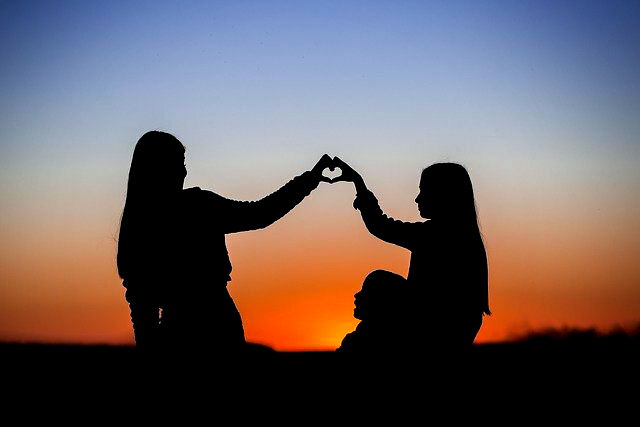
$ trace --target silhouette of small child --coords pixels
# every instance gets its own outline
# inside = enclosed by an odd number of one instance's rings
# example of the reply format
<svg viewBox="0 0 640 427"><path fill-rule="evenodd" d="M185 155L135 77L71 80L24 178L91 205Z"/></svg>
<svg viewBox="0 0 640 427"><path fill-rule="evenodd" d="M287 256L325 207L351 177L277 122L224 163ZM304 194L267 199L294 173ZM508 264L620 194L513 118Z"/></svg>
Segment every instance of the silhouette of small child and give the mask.
<svg viewBox="0 0 640 427"><path fill-rule="evenodd" d="M344 353L357 353L373 355L395 352L405 343L406 329L405 315L403 313L403 298L405 294L406 280L400 275L384 270L375 270L366 277L360 290L354 296L355 300L354 317L361 321L353 332L347 334L336 351Z"/></svg>

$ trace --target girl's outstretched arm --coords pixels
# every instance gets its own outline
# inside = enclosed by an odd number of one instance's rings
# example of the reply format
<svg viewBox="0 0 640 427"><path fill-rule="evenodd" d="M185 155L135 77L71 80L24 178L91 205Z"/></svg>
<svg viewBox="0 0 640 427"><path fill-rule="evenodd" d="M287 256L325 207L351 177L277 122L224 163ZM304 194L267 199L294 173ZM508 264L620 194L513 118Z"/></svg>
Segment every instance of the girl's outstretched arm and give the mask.
<svg viewBox="0 0 640 427"><path fill-rule="evenodd" d="M411 250L413 246L413 242L419 238L420 232L425 224L421 222L405 222L391 218L384 214L379 205L378 201L374 195L367 187L361 175L339 158L335 156L334 161L334 167L339 167L342 171L342 175L332 182L343 181L353 182L356 190L356 198L354 202L354 208L360 211L364 223L371 234L385 241Z"/></svg>
<svg viewBox="0 0 640 427"><path fill-rule="evenodd" d="M211 199L215 206L215 213L218 219L224 219L223 232L232 233L265 228L284 216L298 204L318 186L320 181L331 182L329 178L323 176L322 171L326 168L333 169L331 158L325 154L312 169L292 179L276 191L257 201L237 201L218 196L216 200Z"/></svg>

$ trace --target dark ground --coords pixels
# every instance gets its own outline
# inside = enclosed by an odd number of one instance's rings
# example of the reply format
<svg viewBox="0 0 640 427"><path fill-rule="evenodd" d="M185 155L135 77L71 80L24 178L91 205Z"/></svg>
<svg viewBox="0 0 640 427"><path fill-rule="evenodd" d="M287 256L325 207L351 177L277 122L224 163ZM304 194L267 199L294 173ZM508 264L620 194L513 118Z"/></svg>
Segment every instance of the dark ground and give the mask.
<svg viewBox="0 0 640 427"><path fill-rule="evenodd" d="M19 414L50 417L43 407L66 408L70 411L89 411L100 418L122 410L133 411L158 421L167 412L187 414L197 413L215 419L220 408L230 411L239 419L256 418L279 420L298 411L308 421L328 417L334 421L345 412L354 421L377 421L379 413L392 413L397 419L391 425L413 425L416 420L444 413L452 420L485 418L493 421L497 415L517 411L516 418L506 419L514 425L533 419L576 424L578 419L592 423L597 414L605 414L607 425L637 421L640 375L640 341L637 337L535 336L516 343L475 345L460 354L433 354L412 360L405 356L381 358L346 357L334 352L276 352L261 346L253 346L245 356L228 359L187 356L161 357L141 354L135 347L20 344L0 344L4 411L19 408Z"/></svg>
<svg viewBox="0 0 640 427"><path fill-rule="evenodd" d="M624 382L627 377L637 376L640 370L640 340L627 338L607 339L533 337L520 342L496 344L476 344L464 352L452 354L439 354L434 351L415 359L401 354L394 358L353 356L330 352L278 352L259 345L251 345L245 355L226 358L182 354L169 356L142 353L132 346L51 345L46 344L0 343L0 355L5 377L32 378L56 377L77 380L104 376L108 378L144 376L174 378L196 372L200 375L220 377L230 375L278 378L296 381L301 377L322 380L347 376L374 377L378 375L399 380L415 376L443 379L461 376L474 377L482 382L500 379L507 380L519 377L534 380L550 380L556 383L563 378L586 379L595 383Z"/></svg>

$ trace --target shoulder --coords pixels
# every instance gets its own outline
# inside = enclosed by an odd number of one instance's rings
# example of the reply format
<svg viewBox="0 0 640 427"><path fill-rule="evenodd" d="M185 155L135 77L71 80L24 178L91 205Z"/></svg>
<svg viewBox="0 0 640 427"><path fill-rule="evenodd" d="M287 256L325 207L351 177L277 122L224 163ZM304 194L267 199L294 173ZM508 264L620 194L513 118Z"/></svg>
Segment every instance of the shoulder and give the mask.
<svg viewBox="0 0 640 427"><path fill-rule="evenodd" d="M226 199L222 196L218 194L208 190L204 190L199 187L190 187L192 188L183 189L182 196L186 201L191 202L209 202L213 203L218 202L222 202Z"/></svg>
<svg viewBox="0 0 640 427"><path fill-rule="evenodd" d="M220 211L225 211L231 207L232 201L212 191L202 189L198 187L193 187L182 190L182 204L187 209L192 209L210 212L211 210Z"/></svg>
<svg viewBox="0 0 640 427"><path fill-rule="evenodd" d="M342 352L351 352L359 349L359 343L358 334L354 331L347 334L343 339L341 343L340 347L337 348L337 351Z"/></svg>

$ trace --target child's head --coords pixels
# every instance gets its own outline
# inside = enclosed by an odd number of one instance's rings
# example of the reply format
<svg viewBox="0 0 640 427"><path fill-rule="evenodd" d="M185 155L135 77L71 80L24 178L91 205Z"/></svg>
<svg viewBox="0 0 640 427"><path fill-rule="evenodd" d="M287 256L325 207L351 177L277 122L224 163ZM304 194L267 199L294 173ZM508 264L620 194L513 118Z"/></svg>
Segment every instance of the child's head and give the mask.
<svg viewBox="0 0 640 427"><path fill-rule="evenodd" d="M467 171L462 165L455 163L435 163L424 169L421 176L419 193L415 200L421 216L426 219L465 220L477 222L473 190L471 180Z"/></svg>
<svg viewBox="0 0 640 427"><path fill-rule="evenodd" d="M402 308L405 295L405 288L406 280L400 275L383 270L375 270L366 277L363 283L361 290L354 295L355 300L354 317L361 320L384 319L396 317Z"/></svg>

